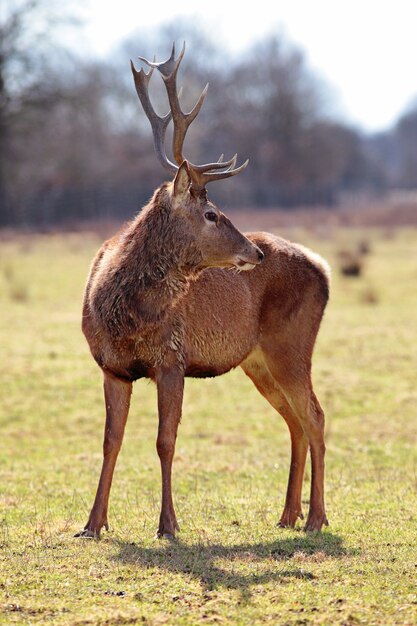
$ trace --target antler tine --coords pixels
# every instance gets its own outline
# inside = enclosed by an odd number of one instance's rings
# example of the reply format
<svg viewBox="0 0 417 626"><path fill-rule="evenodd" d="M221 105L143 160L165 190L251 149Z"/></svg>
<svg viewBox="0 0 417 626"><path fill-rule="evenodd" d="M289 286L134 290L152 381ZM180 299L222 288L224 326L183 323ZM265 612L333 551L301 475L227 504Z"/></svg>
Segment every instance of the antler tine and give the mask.
<svg viewBox="0 0 417 626"><path fill-rule="evenodd" d="M238 167L234 169L229 168L225 171L219 172L213 172L207 171L203 173L198 173L191 170L191 174L193 179L193 187L196 189L202 189L210 182L223 179L234 176L238 174L246 168L249 162L248 158L243 164ZM237 154L232 160L236 163Z"/></svg>
<svg viewBox="0 0 417 626"><path fill-rule="evenodd" d="M153 73L153 68L146 74L142 68L138 72L131 59L131 68L137 93L145 113L151 124L153 134L156 153L159 160L163 167L171 173L175 173L178 169L168 158L166 154L164 145L166 129L172 117L171 112L162 117L156 113L152 105L149 97L148 88L149 82Z"/></svg>
<svg viewBox="0 0 417 626"><path fill-rule="evenodd" d="M227 170L228 171L230 171L234 169L236 165L237 159L237 153L236 153L231 160L231 164Z"/></svg>
<svg viewBox="0 0 417 626"><path fill-rule="evenodd" d="M216 162L199 165L190 164L191 168L198 173L202 173L214 170L220 170L231 169L235 166L236 162L236 156L229 160L223 163L223 154L220 159Z"/></svg>
<svg viewBox="0 0 417 626"><path fill-rule="evenodd" d="M183 47L177 61L175 61L175 42L173 42L172 50L170 57L166 61L160 62L150 61L144 57L139 56L138 58L147 64L150 68L157 68L163 76L168 77L176 70L177 70L181 62L185 52L185 42L183 43Z"/></svg>

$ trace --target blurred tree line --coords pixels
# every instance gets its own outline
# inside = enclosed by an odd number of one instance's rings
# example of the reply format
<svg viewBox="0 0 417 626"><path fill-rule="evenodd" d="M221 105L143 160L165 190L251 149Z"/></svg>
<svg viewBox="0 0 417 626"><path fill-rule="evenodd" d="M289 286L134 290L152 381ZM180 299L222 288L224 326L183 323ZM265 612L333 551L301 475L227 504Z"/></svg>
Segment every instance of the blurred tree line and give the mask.
<svg viewBox="0 0 417 626"><path fill-rule="evenodd" d="M211 196L227 206L293 207L297 205L336 205L341 194L365 192L380 195L392 188L417 188L417 103L403 114L394 128L370 137L329 115L328 89L309 69L301 51L280 36L269 37L234 59L213 43L199 26L189 20L166 25L153 32L138 32L106 60L82 60L59 45L60 27L69 25L58 2L54 12L52 0L15 0L0 12L0 225L52 225L70 220L131 217L166 176L156 160L149 124L139 105L128 62L140 55L167 59L171 41L188 41L180 79L184 87L183 108L191 108L207 80L211 86L201 114L189 130L184 153L195 162L209 162L224 152L227 159L237 151L242 159L250 157L250 165L242 176L217 184ZM168 104L158 76L153 77L150 93L158 111L165 112Z"/></svg>

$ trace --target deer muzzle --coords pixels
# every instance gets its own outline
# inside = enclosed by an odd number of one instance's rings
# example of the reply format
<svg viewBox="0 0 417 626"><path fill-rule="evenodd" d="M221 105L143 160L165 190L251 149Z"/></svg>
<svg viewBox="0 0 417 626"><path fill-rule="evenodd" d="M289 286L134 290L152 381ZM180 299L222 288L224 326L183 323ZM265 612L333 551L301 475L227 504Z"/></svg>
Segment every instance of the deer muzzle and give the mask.
<svg viewBox="0 0 417 626"><path fill-rule="evenodd" d="M246 253L242 255L237 255L235 262L235 267L241 271L248 271L254 269L258 265L262 263L264 259L264 254L258 246L251 244L250 250Z"/></svg>

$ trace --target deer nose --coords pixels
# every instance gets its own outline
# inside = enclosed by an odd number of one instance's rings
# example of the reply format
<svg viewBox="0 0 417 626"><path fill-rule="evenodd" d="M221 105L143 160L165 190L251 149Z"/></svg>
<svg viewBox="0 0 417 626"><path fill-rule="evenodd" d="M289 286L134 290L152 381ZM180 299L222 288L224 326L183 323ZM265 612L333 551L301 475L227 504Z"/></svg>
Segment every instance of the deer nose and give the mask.
<svg viewBox="0 0 417 626"><path fill-rule="evenodd" d="M261 264L264 259L264 255L265 256L263 252L262 252L259 248L257 252L258 256L258 259Z"/></svg>

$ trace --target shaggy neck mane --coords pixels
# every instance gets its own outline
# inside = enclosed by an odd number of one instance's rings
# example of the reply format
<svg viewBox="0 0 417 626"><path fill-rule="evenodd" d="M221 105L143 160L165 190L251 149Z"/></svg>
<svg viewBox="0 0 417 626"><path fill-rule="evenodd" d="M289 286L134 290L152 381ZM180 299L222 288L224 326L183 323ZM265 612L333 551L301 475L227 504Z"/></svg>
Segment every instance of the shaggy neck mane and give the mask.
<svg viewBox="0 0 417 626"><path fill-rule="evenodd" d="M167 185L163 185L154 195L150 202L120 236L115 248L115 254L112 269L99 297L100 303L98 307L102 321L113 334L123 335L135 333L147 324L158 323L163 319L179 298L185 294L201 260L201 255L187 231L186 221L173 214L167 189Z"/></svg>

